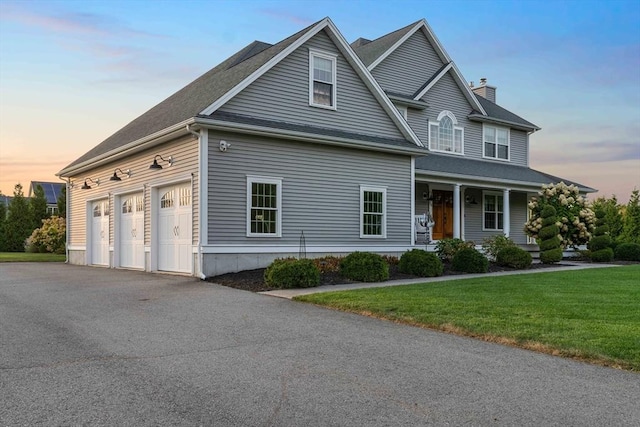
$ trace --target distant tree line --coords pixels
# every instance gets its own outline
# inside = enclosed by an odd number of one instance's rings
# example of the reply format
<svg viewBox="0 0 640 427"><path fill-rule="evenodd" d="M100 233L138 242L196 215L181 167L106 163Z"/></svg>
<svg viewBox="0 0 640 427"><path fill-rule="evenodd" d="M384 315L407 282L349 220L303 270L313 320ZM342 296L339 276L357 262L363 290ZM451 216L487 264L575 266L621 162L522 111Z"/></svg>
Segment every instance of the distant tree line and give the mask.
<svg viewBox="0 0 640 427"><path fill-rule="evenodd" d="M34 190L34 196L30 198L25 198L22 185L18 183L14 188L13 197L6 207L4 203L0 203L0 252L25 252L25 242L34 231L43 225L43 220L49 219L50 215L47 209L47 201L42 186L37 185ZM66 217L66 189L63 187L62 191L57 200L58 212L58 217Z"/></svg>

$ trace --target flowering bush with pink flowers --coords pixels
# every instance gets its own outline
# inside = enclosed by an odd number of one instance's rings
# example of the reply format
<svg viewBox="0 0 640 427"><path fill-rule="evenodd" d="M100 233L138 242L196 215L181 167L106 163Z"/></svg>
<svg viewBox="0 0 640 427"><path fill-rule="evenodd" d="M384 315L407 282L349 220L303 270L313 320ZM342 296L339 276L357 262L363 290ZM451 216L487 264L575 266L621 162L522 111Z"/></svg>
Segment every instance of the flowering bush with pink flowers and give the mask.
<svg viewBox="0 0 640 427"><path fill-rule="evenodd" d="M66 222L65 218L54 216L50 218L42 220L43 224L42 227L34 230L30 237L26 240L25 247L28 252L54 253L61 254L65 253L66 231Z"/></svg>
<svg viewBox="0 0 640 427"><path fill-rule="evenodd" d="M525 233L538 241L540 240L539 233L542 228L542 222L541 213L545 206L551 206L555 208L557 217L558 235L562 248L573 247L586 244L590 239L595 227L595 215L588 200L579 194L579 188L573 184L568 186L563 182L544 185L538 193L538 197L532 197L528 205L532 212L531 216L525 225Z"/></svg>

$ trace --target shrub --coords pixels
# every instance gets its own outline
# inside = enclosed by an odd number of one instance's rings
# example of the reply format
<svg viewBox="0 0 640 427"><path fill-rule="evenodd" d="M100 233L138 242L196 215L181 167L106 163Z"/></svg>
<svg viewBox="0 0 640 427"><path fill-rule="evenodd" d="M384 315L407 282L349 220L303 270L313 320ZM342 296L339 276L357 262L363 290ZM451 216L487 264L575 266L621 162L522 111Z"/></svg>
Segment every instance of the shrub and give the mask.
<svg viewBox="0 0 640 427"><path fill-rule="evenodd" d="M597 263L610 262L613 260L614 256L614 252L612 248L608 247L605 248L594 252L591 252L590 256L592 261Z"/></svg>
<svg viewBox="0 0 640 427"><path fill-rule="evenodd" d="M367 282L383 281L389 279L389 265L380 255L367 252L353 252L344 258L340 264L340 274L344 277L351 280Z"/></svg>
<svg viewBox="0 0 640 427"><path fill-rule="evenodd" d="M456 253L460 250L464 248L472 248L476 245L471 241L466 242L462 240L457 238L452 239L441 239L436 245L436 252L439 258L444 261L451 262Z"/></svg>
<svg viewBox="0 0 640 427"><path fill-rule="evenodd" d="M313 259L314 265L318 268L321 273L332 272L338 272L340 264L343 258L334 256L325 256L325 257Z"/></svg>
<svg viewBox="0 0 640 427"><path fill-rule="evenodd" d="M615 259L621 260L632 261L640 261L640 244L636 243L622 243L617 245L614 252L615 256Z"/></svg>
<svg viewBox="0 0 640 427"><path fill-rule="evenodd" d="M489 262L486 256L485 256L474 248L462 248L453 256L452 263L452 269L456 271L471 273L486 273L488 270Z"/></svg>
<svg viewBox="0 0 640 427"><path fill-rule="evenodd" d="M305 259L295 259L290 258L286 259L277 259L265 270L264 279L267 285L277 288L302 288L319 286L320 280L320 272L314 264L313 260Z"/></svg>
<svg viewBox="0 0 640 427"><path fill-rule="evenodd" d="M611 239L609 235L609 227L606 223L604 218L605 214L604 210L598 209L595 213L597 218L596 223L596 227L594 231L594 237L592 237L587 246L590 251L591 260L594 262L609 262L613 260L614 253L611 247Z"/></svg>
<svg viewBox="0 0 640 427"><path fill-rule="evenodd" d="M562 260L563 256L563 252L562 248L557 248L555 249L548 250L540 253L540 260L543 264L547 264L556 263Z"/></svg>
<svg viewBox="0 0 640 427"><path fill-rule="evenodd" d="M420 249L414 249L404 253L401 257L399 263L399 270L404 273L424 277L433 277L442 275L444 269L442 262L434 253L430 253Z"/></svg>
<svg viewBox="0 0 640 427"><path fill-rule="evenodd" d="M52 253L61 254L65 253L66 231L66 220L61 217L54 216L42 221L42 227L34 230L29 238L25 241L25 247L26 251L31 252Z"/></svg>
<svg viewBox="0 0 640 427"><path fill-rule="evenodd" d="M482 247L483 251L490 259L495 260L497 259L497 254L503 249L509 247L517 247L514 241L508 237L504 235L498 235L483 239Z"/></svg>
<svg viewBox="0 0 640 427"><path fill-rule="evenodd" d="M527 269L531 266L532 262L532 258L530 254L525 250L519 247L515 246L510 246L504 248L498 252L496 259L498 265L510 267L518 269Z"/></svg>

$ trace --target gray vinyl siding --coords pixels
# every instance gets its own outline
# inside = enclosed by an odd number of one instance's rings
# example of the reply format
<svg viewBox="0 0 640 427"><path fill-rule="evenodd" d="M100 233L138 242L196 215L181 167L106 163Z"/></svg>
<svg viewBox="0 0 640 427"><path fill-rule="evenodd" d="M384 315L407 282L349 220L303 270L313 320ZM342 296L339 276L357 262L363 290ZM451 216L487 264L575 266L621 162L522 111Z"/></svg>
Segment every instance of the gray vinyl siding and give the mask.
<svg viewBox="0 0 640 427"><path fill-rule="evenodd" d="M483 239L496 235L502 234L502 231L483 231L483 192L479 189L466 189L465 195L473 197L479 203L475 205L465 204L464 208L465 212L465 240L472 241L479 245L482 244ZM518 244L527 244L527 240L524 231L524 226L527 216L527 197L526 193L516 192L511 192L510 197L510 216L511 220L510 235L511 239ZM502 192L501 188L500 190L488 190L491 191Z"/></svg>
<svg viewBox="0 0 640 427"><path fill-rule="evenodd" d="M220 111L247 115L271 120L336 129L344 131L393 138L405 138L350 65L323 30L283 60L220 108ZM337 90L336 99L337 111L309 106L309 48L337 55Z"/></svg>
<svg viewBox="0 0 640 427"><path fill-rule="evenodd" d="M410 95L414 93L442 67L443 63L438 56L422 31L417 31L413 35L372 70L372 74L383 88L388 91Z"/></svg>
<svg viewBox="0 0 640 427"><path fill-rule="evenodd" d="M510 144L511 156L510 160L512 164L515 164L523 166L528 166L528 136L526 132L512 129L510 131Z"/></svg>
<svg viewBox="0 0 640 427"><path fill-rule="evenodd" d="M208 242L214 245L239 244L273 246L278 245L298 245L303 230L307 245L369 245L407 244L411 238L411 157L314 144L216 133L210 132L208 206ZM246 214L247 174L282 179L282 238L246 237ZM360 238L360 185L387 187L387 238ZM233 145L227 153L222 153L214 146L221 137Z"/></svg>
<svg viewBox="0 0 640 427"><path fill-rule="evenodd" d="M458 122L458 126L464 127L464 151L465 157L480 159L482 158L482 124L468 120L467 116L470 114L473 108L464 96L451 75L451 70L441 78L426 94L422 99L429 104L429 108L423 111L423 117L415 117L422 124L426 120L436 121L440 113L444 110L451 111L455 116ZM419 136L426 146L428 142L428 137L419 134ZM409 122L410 126L414 127L414 123Z"/></svg>
<svg viewBox="0 0 640 427"><path fill-rule="evenodd" d="M429 115L428 110L420 110L409 108L407 110L407 122L414 132L418 137L425 147L428 147L428 119Z"/></svg>

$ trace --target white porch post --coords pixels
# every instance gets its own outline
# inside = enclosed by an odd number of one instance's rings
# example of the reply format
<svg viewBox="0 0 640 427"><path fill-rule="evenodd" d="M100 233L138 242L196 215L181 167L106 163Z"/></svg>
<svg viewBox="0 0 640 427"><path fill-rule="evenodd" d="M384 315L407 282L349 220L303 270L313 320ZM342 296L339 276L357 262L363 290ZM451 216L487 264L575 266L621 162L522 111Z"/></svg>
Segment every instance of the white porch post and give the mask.
<svg viewBox="0 0 640 427"><path fill-rule="evenodd" d="M510 237L510 189L503 189L503 232L506 237Z"/></svg>
<svg viewBox="0 0 640 427"><path fill-rule="evenodd" d="M461 211L460 206L460 202L461 184L455 184L453 194L453 237L459 239L461 238L461 217L460 213Z"/></svg>

